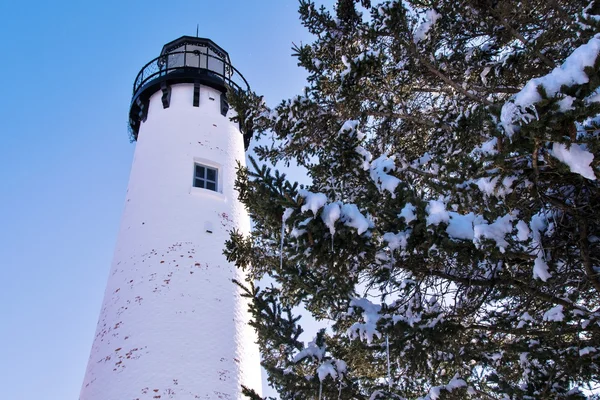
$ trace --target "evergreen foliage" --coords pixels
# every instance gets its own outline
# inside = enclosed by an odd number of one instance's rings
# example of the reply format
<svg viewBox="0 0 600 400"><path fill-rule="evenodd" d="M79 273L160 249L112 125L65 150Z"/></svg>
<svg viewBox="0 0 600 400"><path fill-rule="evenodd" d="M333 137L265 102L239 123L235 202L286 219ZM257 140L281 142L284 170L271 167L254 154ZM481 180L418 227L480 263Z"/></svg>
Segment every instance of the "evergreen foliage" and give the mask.
<svg viewBox="0 0 600 400"><path fill-rule="evenodd" d="M274 134L274 144L255 149L259 159L240 171L235 185L255 224L250 238L234 232L225 250L229 259L249 272L248 282L240 282L251 302L251 310L269 380L283 399L484 399L585 398L600 381L600 138L600 38L600 1L578 0L388 0L380 2L340 0L332 12L307 0L300 0L300 20L315 37L314 43L294 47L295 55L309 74L306 92L271 109L254 93L240 94L231 99L243 126L253 128L258 135ZM293 162L305 169L313 184L302 188L266 165ZM310 344L300 342L301 326L296 307L305 308L324 327ZM252 283L268 276L274 284L259 288ZM249 398L261 398L245 389Z"/></svg>

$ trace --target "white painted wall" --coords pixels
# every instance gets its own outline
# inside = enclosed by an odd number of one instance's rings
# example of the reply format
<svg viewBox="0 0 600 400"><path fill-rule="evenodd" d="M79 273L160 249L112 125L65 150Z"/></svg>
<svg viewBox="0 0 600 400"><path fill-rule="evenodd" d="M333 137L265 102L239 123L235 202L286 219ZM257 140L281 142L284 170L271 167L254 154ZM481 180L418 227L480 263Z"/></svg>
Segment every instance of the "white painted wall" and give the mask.
<svg viewBox="0 0 600 400"><path fill-rule="evenodd" d="M118 240L95 338L79 400L239 399L242 382L260 392L261 382L258 351L253 330L247 324L246 304L231 279L243 278L235 267L227 262L221 251L232 227L249 233L249 219L233 188L236 160L244 164L243 137L236 124L220 114L219 92L203 85L200 91L200 107L193 107L193 84L180 84L172 87L170 108L163 109L160 90L151 97L147 119L140 128ZM219 168L220 193L192 187L195 160Z"/></svg>

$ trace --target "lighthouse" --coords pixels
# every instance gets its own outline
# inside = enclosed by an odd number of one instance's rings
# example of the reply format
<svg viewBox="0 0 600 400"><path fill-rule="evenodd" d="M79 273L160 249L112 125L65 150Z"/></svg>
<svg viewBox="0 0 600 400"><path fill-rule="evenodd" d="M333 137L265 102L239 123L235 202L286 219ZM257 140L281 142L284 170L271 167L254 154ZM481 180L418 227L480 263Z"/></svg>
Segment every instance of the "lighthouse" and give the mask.
<svg viewBox="0 0 600 400"><path fill-rule="evenodd" d="M130 132L136 145L118 238L98 323L79 400L241 399L241 384L259 391L261 383L258 351L253 330L248 324L247 304L231 279L244 280L243 273L228 262L223 254L224 244L233 228L245 234L250 228L249 218L234 189L237 161L243 164L251 132L241 132L238 124L230 120L235 114L227 102L227 92L248 90L247 82L231 63L227 52L209 39L185 36L164 45L160 55L145 65L135 79L129 117Z"/></svg>

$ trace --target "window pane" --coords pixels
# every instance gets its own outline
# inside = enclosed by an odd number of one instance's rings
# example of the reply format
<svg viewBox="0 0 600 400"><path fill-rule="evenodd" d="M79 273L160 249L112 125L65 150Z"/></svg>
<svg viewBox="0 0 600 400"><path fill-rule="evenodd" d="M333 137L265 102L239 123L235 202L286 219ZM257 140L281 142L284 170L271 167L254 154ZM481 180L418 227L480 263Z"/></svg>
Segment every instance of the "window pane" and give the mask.
<svg viewBox="0 0 600 400"><path fill-rule="evenodd" d="M211 168L207 168L206 170L207 174L207 180L208 180L216 182L216 170L215 170Z"/></svg>
<svg viewBox="0 0 600 400"><path fill-rule="evenodd" d="M195 177L198 178L202 178L202 180L205 176L205 169L203 166L197 165L196 164Z"/></svg>
<svg viewBox="0 0 600 400"><path fill-rule="evenodd" d="M199 188L203 188L214 191L218 191L218 169L200 164L194 164L194 173L193 186Z"/></svg>

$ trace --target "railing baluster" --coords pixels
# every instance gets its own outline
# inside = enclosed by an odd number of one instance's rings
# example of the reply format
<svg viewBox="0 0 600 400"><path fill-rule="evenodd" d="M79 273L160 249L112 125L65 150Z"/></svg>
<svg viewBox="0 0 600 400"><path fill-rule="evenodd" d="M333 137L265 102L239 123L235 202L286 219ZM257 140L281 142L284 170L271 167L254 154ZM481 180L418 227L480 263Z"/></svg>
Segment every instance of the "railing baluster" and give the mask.
<svg viewBox="0 0 600 400"><path fill-rule="evenodd" d="M158 77L166 76L171 71L189 67L199 69L198 73L202 73L214 78L218 77L222 78L223 83L237 90L248 90L249 88L247 83L243 76L232 66L224 56L210 54L210 48L206 47L203 53L200 46L200 50L189 51L198 59L195 68L193 64L187 65L187 50L163 54L146 64L140 71L134 83L134 95L147 83ZM210 59L212 58L216 62L222 62L221 70L218 70L216 65L212 69ZM202 65L202 59L203 55L206 59L204 68ZM183 64L179 63L183 58Z"/></svg>

